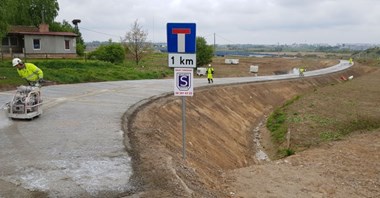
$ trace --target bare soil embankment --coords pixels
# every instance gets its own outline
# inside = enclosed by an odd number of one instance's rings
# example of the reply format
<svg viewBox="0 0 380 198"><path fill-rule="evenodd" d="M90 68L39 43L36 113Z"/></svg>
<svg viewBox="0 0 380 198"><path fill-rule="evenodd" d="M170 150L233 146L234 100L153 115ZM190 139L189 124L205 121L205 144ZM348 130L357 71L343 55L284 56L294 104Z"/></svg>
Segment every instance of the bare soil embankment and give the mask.
<svg viewBox="0 0 380 198"><path fill-rule="evenodd" d="M255 154L256 150L252 130L261 122L265 121L265 117L276 107L298 94L314 90L316 88L332 84L341 83L340 75L353 75L357 77L368 72L368 68L356 66L346 71L322 77L308 78L300 80L211 87L197 89L195 96L186 98L186 132L187 160L182 160L182 144L181 101L179 97L169 96L159 97L126 112L124 119L124 128L126 132L126 146L133 160L134 175L133 180L136 186L136 194L142 197L224 197L234 195L237 187L233 187L234 177L227 175L230 171L258 164ZM265 146L270 147L270 143Z"/></svg>
<svg viewBox="0 0 380 198"><path fill-rule="evenodd" d="M235 170L229 172L231 183L230 192L234 192L234 197L277 197L281 198L298 197L332 197L336 198L363 197L380 197L380 81L380 69L354 80L317 89L310 93L303 94L301 98L285 108L287 128L290 135L290 148L296 151L295 155L279 160Z"/></svg>

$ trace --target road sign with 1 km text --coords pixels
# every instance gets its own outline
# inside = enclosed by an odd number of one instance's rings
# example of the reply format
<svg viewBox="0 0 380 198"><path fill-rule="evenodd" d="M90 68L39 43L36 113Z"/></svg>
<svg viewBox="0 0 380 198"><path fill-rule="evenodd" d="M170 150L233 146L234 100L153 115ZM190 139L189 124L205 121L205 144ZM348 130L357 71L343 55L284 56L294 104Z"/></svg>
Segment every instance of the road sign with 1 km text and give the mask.
<svg viewBox="0 0 380 198"><path fill-rule="evenodd" d="M196 66L196 54L183 54L173 53L169 53L168 56L168 63L169 67L174 67L191 68L195 68Z"/></svg>

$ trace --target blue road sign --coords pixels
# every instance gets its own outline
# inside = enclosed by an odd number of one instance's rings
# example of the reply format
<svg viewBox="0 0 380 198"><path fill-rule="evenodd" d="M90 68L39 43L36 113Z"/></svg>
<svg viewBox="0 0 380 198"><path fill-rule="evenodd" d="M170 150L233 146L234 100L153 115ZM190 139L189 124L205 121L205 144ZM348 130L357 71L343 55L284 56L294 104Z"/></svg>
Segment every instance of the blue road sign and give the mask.
<svg viewBox="0 0 380 198"><path fill-rule="evenodd" d="M168 52L171 53L196 53L196 24L194 23L167 23L167 40Z"/></svg>

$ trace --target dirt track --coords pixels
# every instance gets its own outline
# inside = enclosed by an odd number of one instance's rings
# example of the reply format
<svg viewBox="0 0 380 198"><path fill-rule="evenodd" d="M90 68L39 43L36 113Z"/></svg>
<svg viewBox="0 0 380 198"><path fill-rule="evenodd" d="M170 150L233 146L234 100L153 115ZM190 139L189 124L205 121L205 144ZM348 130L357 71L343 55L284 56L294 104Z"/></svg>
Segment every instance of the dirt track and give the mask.
<svg viewBox="0 0 380 198"><path fill-rule="evenodd" d="M360 164L361 158L347 166L334 166L336 160L343 160L339 163L346 164L352 160L341 155L342 145L346 148L350 148L352 143L331 144L329 149L311 150L284 160L271 162L267 165L261 165L255 157L256 149L252 131L256 126L265 121L265 117L276 107L297 94L323 86L339 83L341 74L359 76L367 72L365 68L356 67L348 71L326 77L307 79L300 81L288 81L230 86L196 90L195 96L187 99L187 161L182 160L181 111L180 99L171 96L155 100L139 108L137 113L127 119L125 126L132 144L132 148L129 152L133 158L135 171L134 180L138 189L137 194L143 197L290 197L356 197L352 192L364 192L356 195L374 196L379 194L379 176L371 173L379 173L378 159L371 163L366 155L362 160L368 163L360 170L367 171L368 175L372 175L372 180L365 180L373 184L370 189L365 185L358 185L351 191L343 190L349 187L342 183L346 178L340 175L348 172L353 174L350 178L354 182L362 182L354 179L356 174L363 174L353 170L355 166ZM366 149L379 153L379 146L375 143L371 145L368 141L379 136L375 136L362 137L361 148ZM266 149L270 152L270 142L265 140L268 136L263 133ZM352 156L360 158L360 150L353 152ZM324 152L330 152L337 155L323 155ZM346 172L338 170L348 168Z"/></svg>

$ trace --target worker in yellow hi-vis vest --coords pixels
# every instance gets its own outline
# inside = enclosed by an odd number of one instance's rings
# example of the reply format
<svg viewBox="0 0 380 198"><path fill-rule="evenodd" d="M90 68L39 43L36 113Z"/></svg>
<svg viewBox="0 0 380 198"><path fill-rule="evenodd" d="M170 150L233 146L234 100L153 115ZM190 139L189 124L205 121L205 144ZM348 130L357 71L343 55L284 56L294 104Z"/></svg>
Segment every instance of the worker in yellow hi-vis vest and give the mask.
<svg viewBox="0 0 380 198"><path fill-rule="evenodd" d="M207 75L208 83L213 83L213 79L214 69L211 65L212 64L209 64L207 69L207 73L206 71Z"/></svg>
<svg viewBox="0 0 380 198"><path fill-rule="evenodd" d="M304 73L306 69L304 67L300 67L302 68L299 68L299 76L302 77L304 76Z"/></svg>
<svg viewBox="0 0 380 198"><path fill-rule="evenodd" d="M349 60L349 64L353 64L353 59L351 57Z"/></svg>
<svg viewBox="0 0 380 198"><path fill-rule="evenodd" d="M12 66L16 68L19 75L19 76L27 81L29 85L38 85L44 81L43 78L43 71L35 65L31 63L24 63L18 58L14 58L12 61Z"/></svg>

